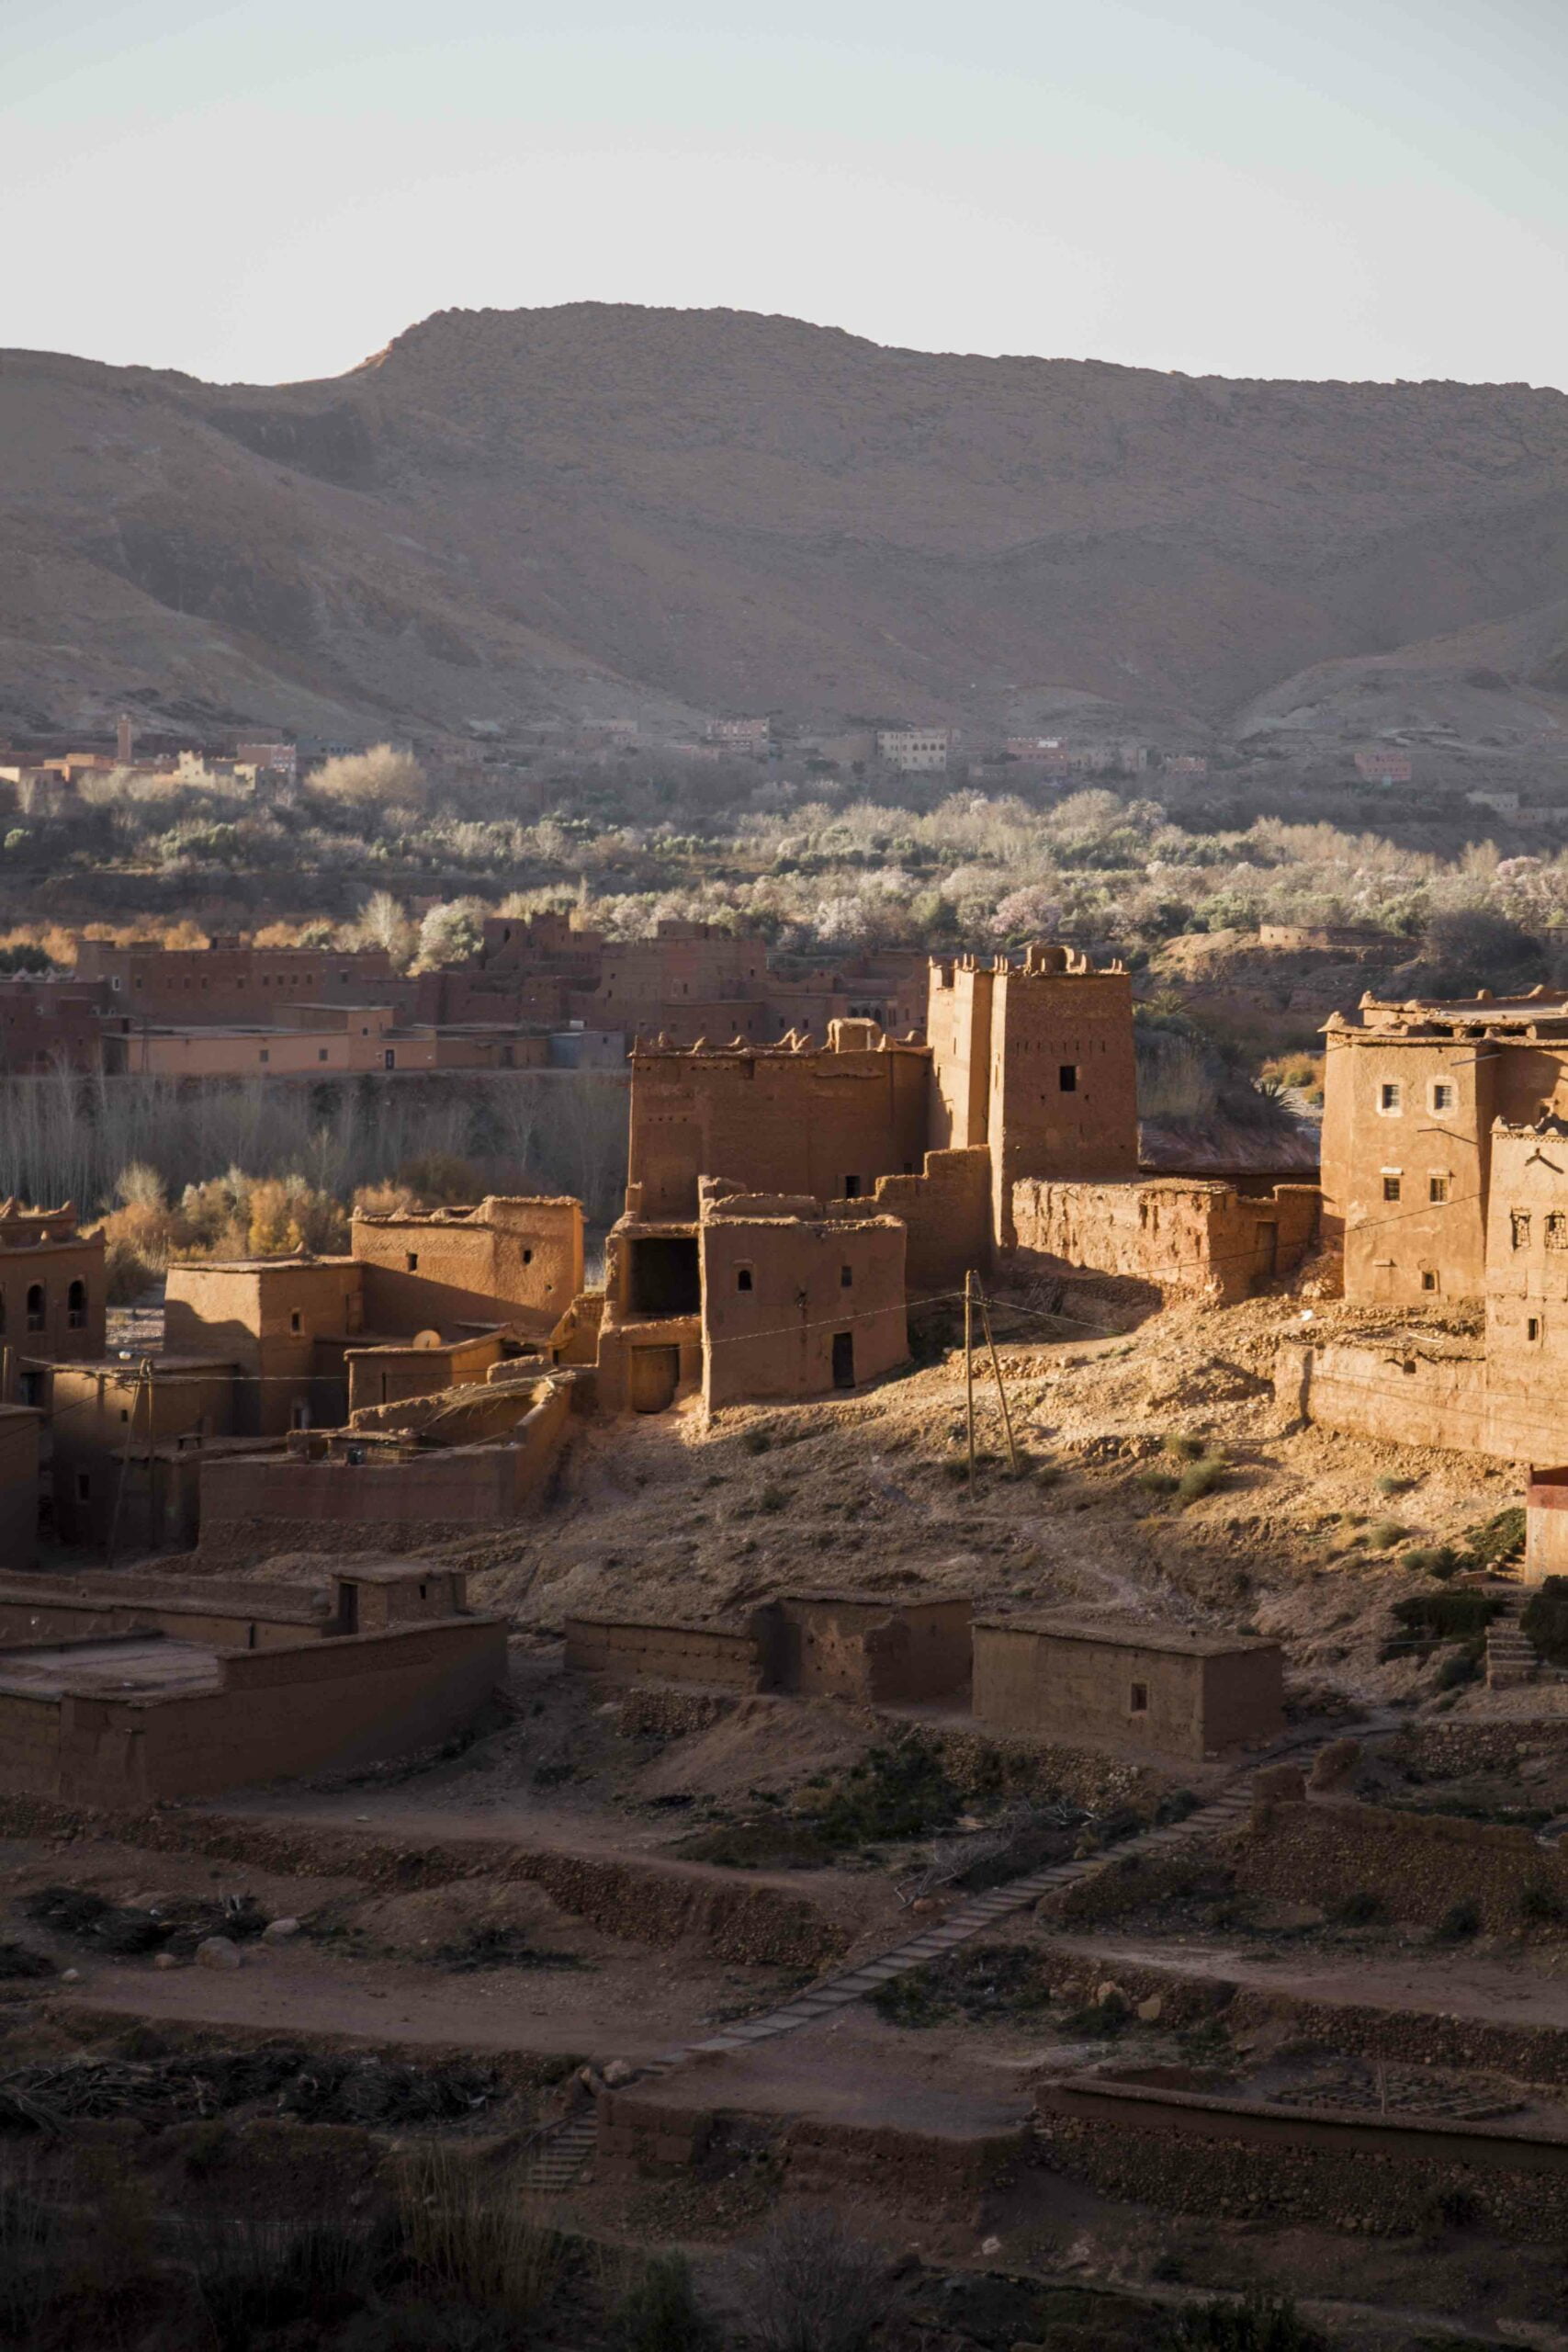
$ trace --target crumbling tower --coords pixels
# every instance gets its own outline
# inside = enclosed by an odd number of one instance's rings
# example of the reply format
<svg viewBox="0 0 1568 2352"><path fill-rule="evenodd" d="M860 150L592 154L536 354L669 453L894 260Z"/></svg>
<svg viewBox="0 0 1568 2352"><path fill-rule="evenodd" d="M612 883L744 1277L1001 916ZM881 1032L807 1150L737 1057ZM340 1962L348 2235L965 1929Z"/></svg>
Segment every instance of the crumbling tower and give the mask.
<svg viewBox="0 0 1568 2352"><path fill-rule="evenodd" d="M932 1051L931 1141L938 1148L987 1146L992 1156L993 1235L1000 1247L1013 1246L1012 1188L1022 1178L1094 1182L1134 1178L1138 1170L1136 1086L1130 977L1119 964L1097 971L1080 953L1060 946L1030 945L1020 964L999 956L986 965L972 957L932 966L928 1031Z"/></svg>

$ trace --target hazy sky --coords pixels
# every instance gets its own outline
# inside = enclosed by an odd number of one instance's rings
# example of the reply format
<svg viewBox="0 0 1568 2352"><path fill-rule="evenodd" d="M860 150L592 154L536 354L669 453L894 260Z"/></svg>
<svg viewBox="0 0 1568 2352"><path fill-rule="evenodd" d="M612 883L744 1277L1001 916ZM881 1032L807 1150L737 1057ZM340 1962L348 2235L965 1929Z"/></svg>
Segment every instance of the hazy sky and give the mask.
<svg viewBox="0 0 1568 2352"><path fill-rule="evenodd" d="M4 0L0 7L0 171L8 228L0 253L0 342L262 382L338 373L433 310L601 300L782 311L917 348L1066 355L1227 375L1513 379L1568 385L1568 0L670 0L637 10L610 0Z"/></svg>

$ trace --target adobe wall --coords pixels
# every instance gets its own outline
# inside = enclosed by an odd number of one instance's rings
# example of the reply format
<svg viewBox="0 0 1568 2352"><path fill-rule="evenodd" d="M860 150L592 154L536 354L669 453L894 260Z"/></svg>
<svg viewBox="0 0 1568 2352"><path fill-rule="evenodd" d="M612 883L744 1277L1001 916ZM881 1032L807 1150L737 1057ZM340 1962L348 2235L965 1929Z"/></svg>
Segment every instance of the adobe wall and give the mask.
<svg viewBox="0 0 1568 2352"><path fill-rule="evenodd" d="M568 1670L604 1675L618 1681L645 1678L756 1691L775 1690L800 1696L835 1696L861 1704L913 1704L951 1695L968 1683L970 1601L896 1602L850 1596L788 1597L757 1611L743 1630L573 1616L566 1624Z"/></svg>
<svg viewBox="0 0 1568 2352"><path fill-rule="evenodd" d="M24 1647L158 1633L181 1641L223 1648L295 1647L312 1629L296 1618L270 1619L263 1612L220 1606L197 1599L185 1602L164 1600L128 1600L122 1602L101 1598L64 1599L46 1589L38 1598L0 1596L0 1647ZM324 1634L329 1629L324 1619L315 1630Z"/></svg>
<svg viewBox="0 0 1568 2352"><path fill-rule="evenodd" d="M1547 1396L1491 1388L1485 1359L1475 1356L1431 1356L1368 1346L1335 1345L1318 1347L1290 1341L1281 1343L1276 1354L1275 1396L1282 1408L1324 1427L1386 1443L1469 1451L1525 1462L1561 1435L1561 1424Z"/></svg>
<svg viewBox="0 0 1568 2352"><path fill-rule="evenodd" d="M116 1806L214 1794L225 1789L333 1769L343 1770L431 1746L468 1724L506 1676L506 1630L498 1619L467 1619L279 1649L231 1653L223 1657L224 1687L219 1691L137 1700L69 1694L58 1702L58 1752L51 1785L7 1775L7 1784L85 1804ZM0 1758L6 1756L13 1698L0 1692ZM37 1754L31 1769L48 1768Z"/></svg>
<svg viewBox="0 0 1568 2352"><path fill-rule="evenodd" d="M646 1050L634 1055L628 1185L640 1188L640 1215L647 1219L696 1216L699 1177L722 1174L745 1191L807 1194L822 1201L870 1194L878 1175L919 1170L926 1148L928 1057L925 1048L885 1045L875 1050L676 1053Z"/></svg>
<svg viewBox="0 0 1568 2352"><path fill-rule="evenodd" d="M875 1379L908 1359L905 1297L905 1228L894 1218L869 1217L852 1221L718 1216L705 1218L699 1231L705 1405L711 1411L744 1398L807 1396ZM835 1360L846 1333L852 1349L851 1378L836 1382Z"/></svg>
<svg viewBox="0 0 1568 2352"><path fill-rule="evenodd" d="M1322 2116L1292 2108L1081 2076L1043 2082L1035 2094L1043 2158L1053 2173L1089 2184L1104 2195L1169 2211L1247 2222L1405 2236L1427 2233L1444 2197L1463 2197L1484 2228L1509 2242L1538 2243L1568 2226L1568 2148L1561 2140L1516 2136L1498 2125L1407 2121L1387 2115Z"/></svg>
<svg viewBox="0 0 1568 2352"><path fill-rule="evenodd" d="M1552 1576L1568 1576L1568 1470L1531 1470L1526 1496L1526 1545L1523 1572L1524 1582L1539 1584Z"/></svg>
<svg viewBox="0 0 1568 2352"><path fill-rule="evenodd" d="M309 1406L315 1419L338 1420L347 1399L338 1379L323 1374L317 1342L359 1332L365 1327L361 1271L349 1257L171 1265L165 1294L165 1348L172 1353L188 1350L238 1366L231 1425L234 1435L279 1435L292 1425L297 1406Z"/></svg>
<svg viewBox="0 0 1568 2352"><path fill-rule="evenodd" d="M809 1598L788 1598L780 1602L773 1648L775 1676L780 1686L802 1696L837 1696L861 1704L915 1704L952 1697L968 1686L971 1668L971 1604L967 1598L927 1602L896 1602L827 1595Z"/></svg>
<svg viewBox="0 0 1568 2352"><path fill-rule="evenodd" d="M1560 1389L1568 1372L1568 1130L1554 1121L1517 1127L1499 1124L1493 1130L1486 1271L1486 1344L1488 1389L1494 1416L1506 1413L1511 1420L1527 1421L1540 1415L1544 1396ZM1543 1431L1532 1450L1544 1453L1548 1442Z"/></svg>
<svg viewBox="0 0 1568 2352"><path fill-rule="evenodd" d="M39 1515L40 1413L22 1406L0 1406L0 1575L11 1569L30 1568L36 1561Z"/></svg>
<svg viewBox="0 0 1568 2352"><path fill-rule="evenodd" d="M175 1484L165 1469L166 1449L181 1437L220 1438L231 1433L238 1385L229 1365L193 1359L172 1366L158 1359L151 1382L141 1381L133 1362L106 1371L100 1364L55 1368L51 1384L51 1479L54 1529L66 1542L102 1544L109 1534L122 1482L126 1498L120 1514L127 1541L154 1540L170 1497L154 1498L154 1525L149 1528L148 1453L155 1459L152 1480L162 1490Z"/></svg>
<svg viewBox="0 0 1568 2352"><path fill-rule="evenodd" d="M1104 1181L1135 1177L1139 1166L1136 1080L1130 975L1117 971L1076 971L1052 966L1066 950L1030 950L1025 967L998 972L991 1019L989 1140L992 1153L994 1229L1000 1245L1012 1245L1012 1189L1028 1177Z"/></svg>
<svg viewBox="0 0 1568 2352"><path fill-rule="evenodd" d="M977 1719L1019 1732L1059 1739L1100 1738L1194 1758L1270 1737L1282 1728L1282 1655L1275 1644L1239 1645L1224 1658L1139 1645L1132 1628L1124 1639L1073 1637L1021 1623L975 1623L973 1710ZM1134 1707L1134 1685L1146 1703Z"/></svg>
<svg viewBox="0 0 1568 2352"><path fill-rule="evenodd" d="M990 1102L991 1027L994 968L967 956L951 964L934 960L930 967L926 1029L931 1051L930 1130L932 1145L940 1148L975 1149L987 1146Z"/></svg>
<svg viewBox="0 0 1568 2352"><path fill-rule="evenodd" d="M1018 1253L1053 1267L1088 1270L1156 1283L1165 1296L1191 1296L1230 1304L1249 1295L1258 1283L1300 1266L1315 1236L1320 1194L1314 1184L1280 1184L1263 1195L1244 1195L1229 1183L1213 1180L1163 1178L1141 1181L1084 1183L1027 1178L1013 1186L1012 1218Z"/></svg>
<svg viewBox="0 0 1568 2352"><path fill-rule="evenodd" d="M909 1305L962 1287L967 1270L987 1271L992 1255L990 1154L984 1146L927 1151L919 1174L890 1174L878 1178L872 1199L876 1214L897 1217L907 1228L905 1275Z"/></svg>
<svg viewBox="0 0 1568 2352"><path fill-rule="evenodd" d="M1251 1831L1233 1849L1238 1887L1333 1907L1352 1894L1373 1894L1394 1921L1435 1928L1461 1900L1474 1903L1487 1933L1517 1933L1528 1921L1523 1901L1527 1888L1542 1888L1568 1907L1568 1858L1558 1848L1543 1848L1527 1827L1478 1823L1452 1815L1390 1810L1368 1804L1301 1800L1272 1800L1256 1807Z"/></svg>
<svg viewBox="0 0 1568 2352"><path fill-rule="evenodd" d="M345 1351L347 1376L346 1404L349 1419L368 1408L429 1396L459 1385L485 1383L491 1367L502 1361L502 1344L499 1334L490 1334L436 1348L382 1346Z"/></svg>
<svg viewBox="0 0 1568 2352"><path fill-rule="evenodd" d="M583 1287L582 1205L570 1197L511 1198L491 1196L471 1211L406 1216L355 1216L350 1250L363 1270L366 1320L385 1332L410 1331L442 1323L505 1320L547 1332Z"/></svg>
<svg viewBox="0 0 1568 2352"><path fill-rule="evenodd" d="M569 1671L598 1675L620 1682L646 1677L757 1693L770 1686L768 1646L764 1631L756 1623L740 1632L707 1627L623 1622L575 1616L566 1620L566 1666Z"/></svg>
<svg viewBox="0 0 1568 2352"><path fill-rule="evenodd" d="M520 1516L543 1489L553 1468L572 1410L570 1389L554 1388L529 1410L509 1442L421 1450L402 1459L378 1460L375 1447L365 1463L257 1454L204 1461L200 1485L202 1541L225 1545L236 1535L281 1522L315 1528L450 1527L506 1523Z"/></svg>

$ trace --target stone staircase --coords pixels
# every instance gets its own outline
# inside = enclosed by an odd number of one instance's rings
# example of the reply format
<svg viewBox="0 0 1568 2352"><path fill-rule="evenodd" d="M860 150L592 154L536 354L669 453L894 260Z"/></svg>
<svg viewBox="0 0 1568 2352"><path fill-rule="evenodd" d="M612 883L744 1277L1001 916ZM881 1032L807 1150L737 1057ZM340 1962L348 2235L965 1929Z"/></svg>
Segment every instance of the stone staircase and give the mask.
<svg viewBox="0 0 1568 2352"><path fill-rule="evenodd" d="M1089 1856L1066 1860L969 1899L936 1926L840 1973L824 1979L774 2010L727 2028L716 2035L669 2050L637 2069L638 2082L666 2075L693 2056L733 2052L806 2027L876 1992L881 1986L972 1939L1059 1888L1103 1870L1129 1855L1156 1853L1193 1838L1211 1838L1240 1827L1251 1815L1251 1766L1245 1781L1231 1783L1215 1800L1177 1821L1156 1827ZM525 2181L530 2190L542 2195L561 2194L580 2179L595 2154L597 2113L591 2106L542 2131L525 2164ZM1310 1765L1311 1751L1299 1759Z"/></svg>
<svg viewBox="0 0 1568 2352"><path fill-rule="evenodd" d="M1485 1634L1485 1680L1490 1690L1518 1687L1537 1679L1540 1664L1535 1647L1518 1623L1527 1595L1519 1593L1508 1596L1504 1611L1492 1620Z"/></svg>

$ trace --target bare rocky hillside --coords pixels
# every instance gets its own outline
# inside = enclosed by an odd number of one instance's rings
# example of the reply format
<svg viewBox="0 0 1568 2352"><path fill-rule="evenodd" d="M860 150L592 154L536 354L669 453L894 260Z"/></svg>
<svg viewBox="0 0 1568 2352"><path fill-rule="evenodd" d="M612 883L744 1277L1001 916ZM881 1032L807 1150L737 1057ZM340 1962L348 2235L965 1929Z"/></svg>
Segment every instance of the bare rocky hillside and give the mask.
<svg viewBox="0 0 1568 2352"><path fill-rule="evenodd" d="M896 350L783 318L582 304L552 310L439 313L342 379L285 387L212 387L175 374L23 352L0 356L0 727L87 722L129 695L187 719L272 721L326 735L617 710L680 723L693 712L771 709L799 718L914 716L1027 727L1063 692L1098 696L1128 718L1325 735L1391 720L1407 698L1483 736L1487 695L1506 695L1508 729L1568 725L1568 616L1560 599L1568 552L1568 396L1519 386L1236 382L1061 360L969 357Z"/></svg>

